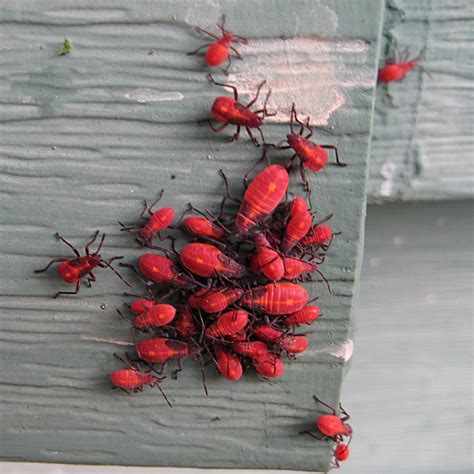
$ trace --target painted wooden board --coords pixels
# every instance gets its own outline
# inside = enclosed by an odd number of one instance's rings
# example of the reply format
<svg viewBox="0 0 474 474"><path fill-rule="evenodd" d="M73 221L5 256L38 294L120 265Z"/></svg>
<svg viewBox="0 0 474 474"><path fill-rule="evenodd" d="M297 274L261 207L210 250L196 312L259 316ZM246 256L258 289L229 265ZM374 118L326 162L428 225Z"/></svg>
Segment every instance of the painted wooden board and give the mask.
<svg viewBox="0 0 474 474"><path fill-rule="evenodd" d="M420 200L470 198L474 197L474 148L472 136L472 117L474 109L474 64L472 50L474 11L471 0L455 0L447 2L443 0L389 0L386 7L384 25L384 43L382 47L382 57L390 56L391 45L397 44L401 50L408 47L413 57L424 50L423 66L430 72L431 78L419 69L409 73L403 81L390 84L387 90L394 100L391 105L385 87L378 87L374 121L374 130L368 191L370 200Z"/></svg>
<svg viewBox="0 0 474 474"><path fill-rule="evenodd" d="M352 309L362 249L368 150L382 3L376 0L324 2L251 1L245 4L253 15L243 15L241 2L165 2L93 1L69 2L52 1L12 2L0 14L1 71L0 94L1 235L1 325L0 356L4 365L0 394L2 425L0 452L2 459L78 463L325 470L330 463L331 447L297 434L312 425L316 413L311 396L314 392L336 405L347 360L351 357ZM189 363L178 381L168 380L163 385L176 408L168 409L158 394L149 391L135 398L111 391L105 374L117 367L111 353L129 349L129 329L114 313L123 302L122 292L126 289L111 272L101 271L99 281L77 297L50 299L61 286L54 272L40 276L31 273L53 257L68 255L68 250L52 237L57 230L81 247L97 228L108 233L104 256L126 254L131 261L141 253L117 227L117 220L135 221L143 198L151 198L163 187L166 191L163 203L182 210L189 201L202 208L216 209L224 188L217 169L224 168L232 181L234 193L241 192L240 177L261 153L244 139L230 145L228 135L216 137L199 120L206 119L214 96L223 92L208 83L202 58L184 55L202 43L193 26L211 28L224 12L231 27L252 40L242 51L246 58L231 71L230 79L247 93L264 77L275 91L270 106L280 112L264 130L272 142L287 134L289 109L294 99L305 113L312 113L320 141L336 144L349 165L346 169L332 166L311 179L319 215L335 212L334 227L344 233L333 246L324 271L332 283L332 296L319 284L310 287L312 296L319 295L326 314L310 337L314 349L290 367L282 380L271 384L258 381L252 374L237 386L208 371L209 397L204 397L197 366ZM73 51L62 58L56 54L65 35L73 40Z"/></svg>
<svg viewBox="0 0 474 474"><path fill-rule="evenodd" d="M356 312L358 329L355 339L355 351L351 370L344 384L342 399L352 416L353 425L357 433L351 444L351 458L344 467L344 472L392 474L472 473L473 469L472 444L473 422L473 353L472 334L473 320L472 265L473 201L440 203L397 204L368 208L365 249L361 280L361 290Z"/></svg>

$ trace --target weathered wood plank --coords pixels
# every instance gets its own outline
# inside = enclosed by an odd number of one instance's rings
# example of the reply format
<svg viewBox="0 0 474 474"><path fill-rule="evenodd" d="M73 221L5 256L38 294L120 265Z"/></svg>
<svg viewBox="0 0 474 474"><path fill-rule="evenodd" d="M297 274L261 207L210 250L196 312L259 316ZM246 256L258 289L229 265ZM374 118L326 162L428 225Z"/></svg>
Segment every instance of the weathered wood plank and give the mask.
<svg viewBox="0 0 474 474"><path fill-rule="evenodd" d="M472 473L472 432L473 426L472 385L473 351L472 338L473 310L472 287L472 266L473 202L466 202L399 204L368 208L365 251L357 313L357 329L353 366L345 382L342 399L351 413L356 435L352 441L351 458L344 467L346 473L395 473Z"/></svg>
<svg viewBox="0 0 474 474"><path fill-rule="evenodd" d="M389 54L390 44L397 43L401 50L408 47L413 57L424 50L423 66L428 70L432 78L420 70L412 71L403 81L390 84L387 91L393 96L394 106L387 100L387 93L384 87L378 87L374 120L374 132L371 153L371 162L368 192L370 200L420 200L464 198L474 197L474 149L472 137L472 116L474 108L474 64L472 50L474 11L470 0L455 0L448 2L441 0L390 0L387 4L384 27L385 43L382 48L382 54Z"/></svg>
<svg viewBox="0 0 474 474"><path fill-rule="evenodd" d="M0 387L2 426L1 457L5 459L68 462L176 466L326 469L331 456L330 447L297 435L300 430L310 426L315 414L311 394L315 391L331 402L337 403L345 362L341 347L345 349L352 330L351 310L361 251L368 147L382 1L363 0L354 9L351 2L286 2L273 0L246 2L253 15L243 15L241 2L112 2L83 1L79 4L52 1L12 2L1 13L0 151L2 224L1 257L1 309L0 357L7 362ZM276 83L273 106L288 113L292 99L305 104L311 81L321 76L320 96L326 95L332 80L336 94L320 106L312 102L305 109L327 126L317 132L322 141L334 143L350 164L346 169L331 167L312 179L320 215L335 211L334 226L345 233L332 248L332 257L324 268L335 294L328 296L320 285L311 287L312 296L319 294L326 314L311 337L314 350L289 368L283 380L273 384L259 383L252 375L236 386L209 373L210 397L203 397L198 371L190 366L176 383L168 379L164 386L177 408L167 409L158 395L149 391L138 397L123 397L109 390L106 374L115 366L111 355L130 339L128 329L113 313L122 302L123 287L111 273L101 272L99 283L76 298L51 299L59 284L55 274L35 276L31 273L51 257L68 253L52 236L58 230L79 245L98 227L109 234L105 255L140 253L117 228L117 219L133 223L142 200L166 188L164 202L182 210L189 201L202 208L215 208L224 189L217 170L224 167L239 193L239 179L260 152L243 140L229 145L227 137L215 137L199 120L207 117L211 101L220 91L206 81L202 58L183 55L201 43L191 26L198 23L209 28L224 11L231 26L252 39L241 67L254 66L255 80L247 73L242 80L235 69L231 79L250 83L251 90L263 76ZM271 141L277 141L286 133L288 120L281 114L265 129ZM56 56L64 35L73 39L74 49L67 57Z"/></svg>

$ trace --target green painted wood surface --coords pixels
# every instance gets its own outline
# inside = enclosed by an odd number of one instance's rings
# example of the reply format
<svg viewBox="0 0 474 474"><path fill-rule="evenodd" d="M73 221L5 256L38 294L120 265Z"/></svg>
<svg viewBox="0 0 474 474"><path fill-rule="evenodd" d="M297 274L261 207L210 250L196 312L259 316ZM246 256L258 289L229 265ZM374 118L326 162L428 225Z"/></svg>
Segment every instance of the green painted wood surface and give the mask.
<svg viewBox="0 0 474 474"><path fill-rule="evenodd" d="M474 13L471 0L389 0L386 5L384 24L384 41L382 45L381 59L390 56L396 43L402 51L408 47L412 58L424 50L424 55L421 62L432 77L418 69L408 74L403 81L391 83L388 87L393 103L388 100L387 88L379 86L377 91L368 193L370 201L395 200L435 200L474 197L474 154L472 118L474 111L474 56L472 52Z"/></svg>
<svg viewBox="0 0 474 474"><path fill-rule="evenodd" d="M100 2L89 0L78 3L57 1L11 2L1 12L0 152L1 156L1 324L0 357L4 365L0 390L2 428L0 454L3 459L69 462L174 466L327 469L331 454L330 446L297 434L314 423L315 409L310 395L315 392L335 405L338 401L341 382L352 348L352 310L361 257L368 150L382 1L339 2L290 2L266 0L245 3L252 15L244 15L241 2ZM336 144L349 167L331 167L311 179L319 215L335 212L334 227L344 232L333 247L324 271L335 293L330 296L319 283L310 287L312 297L318 295L325 314L310 337L312 350L290 367L281 382L260 383L253 374L237 385L220 379L208 370L209 398L203 395L197 366L189 363L178 381L167 380L163 386L176 405L171 411L157 393L149 391L138 397L123 396L109 389L106 374L116 366L111 353L129 348L129 329L113 312L123 301L124 288L111 272L101 271L98 283L75 298L50 299L61 286L55 274L35 275L31 272L53 257L69 253L52 236L58 230L81 247L97 228L109 234L104 255L125 254L132 260L140 253L118 229L116 221L134 222L143 200L166 188L163 203L182 210L189 201L202 208L216 208L224 189L217 170L224 167L232 181L234 192L241 192L240 177L260 153L244 140L230 144L226 136L217 137L196 121L207 117L210 104L220 91L206 81L202 58L184 55L203 42L192 27L198 24L210 29L223 12L229 16L229 26L252 40L243 51L246 58L233 69L229 80L250 91L264 76L274 90L271 106L281 112L264 130L272 142L287 134L288 111L294 99L304 112L314 116L319 140ZM73 40L73 51L62 58L56 54L65 35Z"/></svg>

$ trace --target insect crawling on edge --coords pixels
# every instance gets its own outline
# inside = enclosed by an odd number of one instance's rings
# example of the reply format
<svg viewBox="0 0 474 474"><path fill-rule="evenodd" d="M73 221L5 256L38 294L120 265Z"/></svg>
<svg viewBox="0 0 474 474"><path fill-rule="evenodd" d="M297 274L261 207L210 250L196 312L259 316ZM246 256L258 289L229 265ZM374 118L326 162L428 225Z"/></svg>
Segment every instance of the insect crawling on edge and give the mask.
<svg viewBox="0 0 474 474"><path fill-rule="evenodd" d="M271 92L271 88L268 92L262 108L253 112L250 108L257 100L261 90L266 81L261 82L257 88L256 96L246 105L241 104L239 101L237 88L232 85L219 83L214 80L211 74L207 75L211 82L216 85L232 89L234 94L234 98L226 96L220 96L216 98L212 106L211 111L214 118L224 124L215 129L210 120L208 122L212 130L217 133L224 129L230 124L237 125L236 133L232 136L232 141L239 138L241 126L245 127L247 133L252 141L258 146L260 145L250 129L257 129L260 134L263 144L266 144L262 129L264 118L275 115L276 114L267 112L267 105Z"/></svg>
<svg viewBox="0 0 474 474"><path fill-rule="evenodd" d="M90 253L90 247L96 240L99 234L98 230L85 247L85 255L81 256L78 250L70 243L56 232L55 237L65 243L75 253L76 258L72 259L64 258L56 258L50 261L48 265L44 268L39 270L35 270L35 274L47 271L52 264L61 262L57 270L64 282L71 284L76 284L76 289L73 291L58 291L53 298L55 298L62 294L78 294L82 279L87 276L86 285L90 287L92 282L97 281L93 271L96 267L106 268L110 268L127 286L132 287L111 265L111 261L122 259L122 255L113 257L108 260L104 260L99 253L103 244L105 238L105 234L103 234L96 252Z"/></svg>
<svg viewBox="0 0 474 474"><path fill-rule="evenodd" d="M351 418L346 411L340 405L340 409L342 416L338 416L335 409L333 407L319 399L317 396L313 395L315 402L330 409L332 413L327 415L322 415L317 418L316 423L317 429L324 435L320 438L308 431L303 432L300 434L306 434L318 440L323 440L329 438L336 442L342 442L344 436L351 436L353 431L351 426L345 422Z"/></svg>
<svg viewBox="0 0 474 474"><path fill-rule="evenodd" d="M208 48L206 52L205 59L208 66L214 67L218 66L227 60L228 64L224 70L224 74L228 75L228 70L231 64L231 59L230 50L236 55L237 59L243 59L239 52L230 44L234 43L247 44L248 40L245 38L225 29L225 15L223 15L222 20L216 24L222 34L220 38L217 36L200 27L196 27L197 31L205 34L216 41L205 44L193 51L186 54L190 55L194 55L204 48Z"/></svg>
<svg viewBox="0 0 474 474"><path fill-rule="evenodd" d="M308 181L306 177L305 168L316 173L326 166L329 156L326 149L330 149L334 151L336 159L336 164L341 167L347 166L347 164L340 162L337 147L333 145L329 145L317 144L310 140L314 132L310 126L308 117L306 123L301 122L298 118L294 102L292 105L290 120L290 131L285 140L276 146L277 149L292 149L294 154L290 159L287 168L289 172L296 157L300 158L300 173L306 190L309 189ZM294 130L294 121L301 127L297 133ZM303 135L306 128L310 132L304 137ZM288 146L282 146L286 142Z"/></svg>

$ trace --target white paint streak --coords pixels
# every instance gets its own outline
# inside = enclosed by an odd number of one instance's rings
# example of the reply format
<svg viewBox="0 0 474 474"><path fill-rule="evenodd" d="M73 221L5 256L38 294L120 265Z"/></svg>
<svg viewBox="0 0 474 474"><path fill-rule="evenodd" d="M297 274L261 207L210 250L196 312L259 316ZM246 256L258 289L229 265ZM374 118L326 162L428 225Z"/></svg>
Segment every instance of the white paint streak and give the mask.
<svg viewBox="0 0 474 474"><path fill-rule="evenodd" d="M389 160L384 163L380 171L381 176L386 179L381 184L379 192L381 196L385 197L389 197L394 195L396 191L397 187L397 166L393 162Z"/></svg>
<svg viewBox="0 0 474 474"><path fill-rule="evenodd" d="M139 88L125 94L128 99L134 101L141 103L155 102L166 101L175 101L182 100L185 96L179 92L162 92L152 89L143 88Z"/></svg>
<svg viewBox="0 0 474 474"><path fill-rule="evenodd" d="M373 83L372 70L365 65L368 45L360 40L347 40L331 41L313 37L298 37L289 39L263 39L253 40L240 48L245 59L238 64L238 73L229 75L229 82L233 83L242 94L253 97L257 84L265 79L269 80L268 86L273 90L269 102L269 110L278 112L274 117L269 117L268 121L287 123L292 102L296 103L298 112L303 116L311 116L311 125L327 125L333 113L347 103L347 90L359 87L371 87ZM265 88L257 104L257 108L262 105L266 92Z"/></svg>
<svg viewBox="0 0 474 474"><path fill-rule="evenodd" d="M83 340L87 340L101 342L105 342L117 345L126 346L135 346L132 342L116 340L113 339L99 338L91 336L84 335L80 335L80 339Z"/></svg>
<svg viewBox="0 0 474 474"><path fill-rule="evenodd" d="M354 348L352 339L348 339L339 346L335 348L325 347L327 348L318 349L307 351L308 353L315 354L319 353L328 354L335 357L342 359L346 362L350 360L353 354L353 350Z"/></svg>

